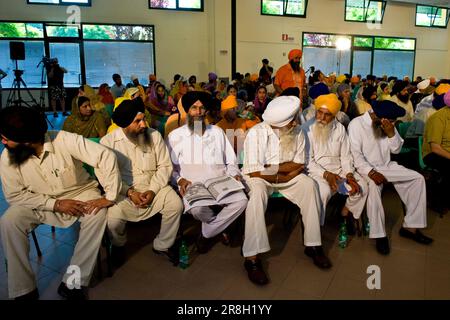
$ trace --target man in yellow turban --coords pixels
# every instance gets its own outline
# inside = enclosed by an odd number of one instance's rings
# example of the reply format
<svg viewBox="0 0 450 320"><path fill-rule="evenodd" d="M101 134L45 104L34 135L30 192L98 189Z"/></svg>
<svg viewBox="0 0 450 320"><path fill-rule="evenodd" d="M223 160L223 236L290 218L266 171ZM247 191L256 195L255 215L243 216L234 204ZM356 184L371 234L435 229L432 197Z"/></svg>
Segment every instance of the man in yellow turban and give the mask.
<svg viewBox="0 0 450 320"><path fill-rule="evenodd" d="M341 213L350 233L354 232L351 212L355 219L359 219L365 204L367 196L367 184L355 171L351 155L349 142L345 127L335 119L341 107L341 103L335 94L326 94L318 97L315 101L316 114L314 123L305 131L309 147L307 154L309 154L308 168L310 176L318 183L321 202L321 226L325 221L325 213L327 204L331 197L337 192L348 196L344 207Z"/></svg>

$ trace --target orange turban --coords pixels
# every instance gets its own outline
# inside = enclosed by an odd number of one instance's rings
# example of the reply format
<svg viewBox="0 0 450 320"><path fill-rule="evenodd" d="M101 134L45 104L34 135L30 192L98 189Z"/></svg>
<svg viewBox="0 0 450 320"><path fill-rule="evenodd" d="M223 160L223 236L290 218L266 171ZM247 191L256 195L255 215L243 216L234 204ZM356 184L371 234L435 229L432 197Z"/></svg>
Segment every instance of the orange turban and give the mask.
<svg viewBox="0 0 450 320"><path fill-rule="evenodd" d="M258 74L252 74L250 77L250 81L255 82L257 81L259 77Z"/></svg>
<svg viewBox="0 0 450 320"><path fill-rule="evenodd" d="M450 84L441 84L436 88L435 92L437 95L441 95L446 93L446 92L450 91Z"/></svg>
<svg viewBox="0 0 450 320"><path fill-rule="evenodd" d="M315 105L316 110L323 108L325 108L329 110L334 116L340 111L341 107L341 103L337 97L336 94L330 93L331 94L322 95L317 98L314 103Z"/></svg>
<svg viewBox="0 0 450 320"><path fill-rule="evenodd" d="M295 57L298 56L302 57L302 50L298 49L294 49L290 51L288 55L288 59L291 60Z"/></svg>
<svg viewBox="0 0 450 320"><path fill-rule="evenodd" d="M239 105L238 104L236 96L232 95L229 95L228 97L221 102L221 111L224 111L235 108Z"/></svg>

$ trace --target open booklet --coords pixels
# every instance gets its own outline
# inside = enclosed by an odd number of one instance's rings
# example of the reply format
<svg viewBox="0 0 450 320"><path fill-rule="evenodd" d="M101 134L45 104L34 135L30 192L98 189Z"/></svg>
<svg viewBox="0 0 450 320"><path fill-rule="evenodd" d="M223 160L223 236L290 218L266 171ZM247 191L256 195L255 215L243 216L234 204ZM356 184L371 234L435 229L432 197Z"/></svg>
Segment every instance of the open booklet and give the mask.
<svg viewBox="0 0 450 320"><path fill-rule="evenodd" d="M239 181L230 176L223 176L207 180L203 183L197 182L192 184L186 191L184 198L191 206L195 202L201 200L206 200L219 201L225 197L237 191L245 189L244 185Z"/></svg>

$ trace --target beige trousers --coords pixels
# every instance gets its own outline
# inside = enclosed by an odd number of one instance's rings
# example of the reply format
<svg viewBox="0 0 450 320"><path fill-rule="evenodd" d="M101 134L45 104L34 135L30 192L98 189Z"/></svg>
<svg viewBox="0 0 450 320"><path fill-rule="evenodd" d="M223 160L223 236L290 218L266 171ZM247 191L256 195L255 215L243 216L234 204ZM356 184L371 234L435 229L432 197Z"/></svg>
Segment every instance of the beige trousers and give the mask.
<svg viewBox="0 0 450 320"><path fill-rule="evenodd" d="M319 218L320 208L320 199L317 186L313 179L303 174L301 174L296 177L287 183L272 184L260 178L251 178L245 175L245 180L250 189L250 197L246 211L245 236L243 247L243 251L244 257L250 257L270 250L266 225L265 220L265 214L269 197L273 192L277 191L290 201L297 205L301 210L302 220L305 228L304 235L304 246L321 246L321 238Z"/></svg>
<svg viewBox="0 0 450 320"><path fill-rule="evenodd" d="M0 229L3 247L6 257L8 265L8 287L9 297L14 298L32 292L36 287L36 279L29 260L29 254L30 246L28 236L29 233L40 224L45 224L53 226L66 228L72 225L78 218L71 216L50 211L39 211L19 206L11 206L5 212L0 221ZM104 232L106 224L106 209L102 209L95 215L89 215L79 218L81 224L79 236L70 264L79 267L81 272L81 286L88 286L96 263L96 259ZM100 193L98 189L89 189L70 199L85 201L101 198ZM63 277L64 283L70 275L66 273Z"/></svg>
<svg viewBox="0 0 450 320"><path fill-rule="evenodd" d="M113 245L118 246L124 246L127 240L126 227L126 222L131 220L135 222L145 220L151 217L157 213L161 213L162 217L160 232L153 242L154 249L161 251L165 251L174 244L177 234L180 222L180 216L183 210L183 204L180 198L174 190L169 185L157 193L152 203L148 208L142 209L136 207L131 201L126 198L122 197L118 204L108 209L108 215L107 219L108 231Z"/></svg>

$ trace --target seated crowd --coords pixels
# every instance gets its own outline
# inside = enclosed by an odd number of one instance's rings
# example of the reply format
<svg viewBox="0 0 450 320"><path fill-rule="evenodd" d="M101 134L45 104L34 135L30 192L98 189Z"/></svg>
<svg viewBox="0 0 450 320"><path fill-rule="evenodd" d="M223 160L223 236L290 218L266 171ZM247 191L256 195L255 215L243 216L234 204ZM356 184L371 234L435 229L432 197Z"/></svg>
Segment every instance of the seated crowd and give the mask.
<svg viewBox="0 0 450 320"><path fill-rule="evenodd" d="M245 225L241 252L249 281L263 286L270 282L261 262L261 254L271 250L265 219L269 198L275 192L299 207L303 228L304 253L321 269L331 268L332 264L322 245L321 228L325 223L326 206L336 192L347 197L340 213L348 229L366 211L370 227L369 238L374 239L376 251L385 256L390 253L381 194L384 185L391 182L405 206L405 215L399 235L428 246L433 240L421 232L427 225L427 190L424 177L419 173L392 160L391 155L400 153L406 139L422 137L424 164L440 173L440 186L437 190L435 207L442 212L448 211L450 140L450 85L448 80L420 79L414 82L370 75L363 79L358 75L324 75L319 69L307 80L299 65L301 50L291 50L288 63L275 74L265 58L259 75L237 74L230 86L210 72L206 83L198 83L195 75L186 80L178 74L168 89L151 74L148 89L140 84L137 76L132 76L132 84L126 87L118 74L113 75L114 86L103 84L98 91L87 85L82 86L73 101L71 115L65 120L62 131L49 131L44 117L32 108L10 107L0 111L0 133L5 149L1 155L0 168L3 191L9 207L0 219L1 238L8 266L9 297L19 299L38 299L36 280L29 258L28 233L41 224L67 228L77 221L82 224L70 265L79 265L81 273L80 286L74 288L66 284L68 274L64 275L57 292L67 299L84 299L96 263L96 259L105 229L111 240L114 265L119 268L126 261L127 221L142 221L161 213L160 232L153 241L153 252L178 263L178 250L175 243L182 213L201 221L201 231L195 243L199 254L207 253L218 235L227 240L229 227L244 217ZM202 199L192 202L187 197L190 188L195 188L209 180L225 176L242 183L244 188L214 201ZM88 174L82 164L94 167L95 178ZM401 136L397 127L407 123L407 133ZM292 77L292 70L299 70L300 78ZM98 143L84 138L100 138Z"/></svg>

